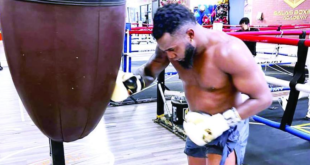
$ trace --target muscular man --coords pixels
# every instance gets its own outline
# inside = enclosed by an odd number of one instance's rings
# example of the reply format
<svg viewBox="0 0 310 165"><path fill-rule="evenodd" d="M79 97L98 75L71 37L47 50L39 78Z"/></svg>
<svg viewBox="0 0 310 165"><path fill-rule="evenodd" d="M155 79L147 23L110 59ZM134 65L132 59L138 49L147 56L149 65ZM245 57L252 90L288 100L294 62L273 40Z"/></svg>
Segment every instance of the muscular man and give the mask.
<svg viewBox="0 0 310 165"><path fill-rule="evenodd" d="M245 17L243 17L239 22L240 27L241 25L241 29L236 32L240 32L253 31L260 31L256 28L251 28L250 26L250 22L249 18ZM253 56L256 56L256 42L244 41L244 42L251 52Z"/></svg>
<svg viewBox="0 0 310 165"><path fill-rule="evenodd" d="M254 60L249 50L243 42L237 38L230 36L223 32L210 30L203 27L196 23L195 18L191 12L184 6L177 4L171 4L158 9L154 17L154 22L153 35L158 44L155 55L141 68L133 75L118 77L118 82L113 95L112 99L120 101L120 96L124 99L129 95L140 91L145 87L151 84L156 78L170 63L175 67L183 83L185 94L190 110L186 115L184 125L184 129L188 137L186 141L185 149L185 153L188 157L188 164L193 165L207 164L209 165L230 164L241 164L243 160L248 136L248 118L267 108L272 103L272 97L263 73ZM247 95L247 100L243 99L242 94Z"/></svg>

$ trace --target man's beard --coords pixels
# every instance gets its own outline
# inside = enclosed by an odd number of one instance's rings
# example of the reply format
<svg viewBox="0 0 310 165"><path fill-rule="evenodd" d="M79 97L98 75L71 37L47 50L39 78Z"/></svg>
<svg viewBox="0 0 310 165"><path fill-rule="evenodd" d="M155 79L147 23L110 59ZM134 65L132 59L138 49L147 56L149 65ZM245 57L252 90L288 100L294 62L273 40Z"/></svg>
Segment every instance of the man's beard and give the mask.
<svg viewBox="0 0 310 165"><path fill-rule="evenodd" d="M196 51L195 46L194 48L191 44L187 44L185 52L185 57L183 61L179 61L179 63L183 68L187 69L191 69L193 67L194 57L195 53L196 55Z"/></svg>

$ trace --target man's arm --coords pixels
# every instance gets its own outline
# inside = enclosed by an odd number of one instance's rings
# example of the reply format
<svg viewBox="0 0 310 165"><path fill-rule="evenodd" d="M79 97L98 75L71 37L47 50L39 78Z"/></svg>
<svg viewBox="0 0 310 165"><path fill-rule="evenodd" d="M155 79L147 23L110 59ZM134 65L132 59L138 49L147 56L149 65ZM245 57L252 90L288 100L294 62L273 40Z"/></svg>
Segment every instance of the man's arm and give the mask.
<svg viewBox="0 0 310 165"><path fill-rule="evenodd" d="M153 54L146 64L137 69L134 74L137 75L141 75L145 82L147 88L158 76L169 64L170 62L167 55L166 56L166 52L163 51L156 47L155 54Z"/></svg>
<svg viewBox="0 0 310 165"><path fill-rule="evenodd" d="M246 46L241 40L234 38L234 39L225 44L225 49L220 49L220 51L216 54L218 58L216 62L221 69L228 74L232 76L232 80L235 86L240 92L249 96L249 99L236 108L241 118L245 119L256 114L270 106L272 102L272 96L269 88L265 79L264 74L261 69L256 63L251 53Z"/></svg>
<svg viewBox="0 0 310 165"><path fill-rule="evenodd" d="M168 66L169 62L169 60L165 52L160 50L159 48L156 48L155 54L151 57L147 63L138 69L137 70L134 74L130 73L125 73L121 71L119 71L113 93L112 94L111 100L115 102L119 102L124 100L126 99L131 95L138 93L151 84L162 71Z"/></svg>

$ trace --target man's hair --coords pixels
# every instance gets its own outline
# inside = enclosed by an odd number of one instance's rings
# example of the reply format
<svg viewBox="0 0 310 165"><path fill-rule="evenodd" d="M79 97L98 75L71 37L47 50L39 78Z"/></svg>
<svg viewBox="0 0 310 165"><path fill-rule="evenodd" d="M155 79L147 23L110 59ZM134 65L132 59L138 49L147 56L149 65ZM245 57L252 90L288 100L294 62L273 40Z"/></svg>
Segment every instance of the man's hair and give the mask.
<svg viewBox="0 0 310 165"><path fill-rule="evenodd" d="M250 22L249 18L245 17L244 17L240 20L239 25L240 25L244 23L248 25Z"/></svg>
<svg viewBox="0 0 310 165"><path fill-rule="evenodd" d="M171 36L175 32L182 26L188 23L196 24L196 20L193 13L186 7L184 5L180 4L169 4L162 7L157 10L154 16L154 22L152 34L153 36L156 40L162 37L166 32L171 34Z"/></svg>

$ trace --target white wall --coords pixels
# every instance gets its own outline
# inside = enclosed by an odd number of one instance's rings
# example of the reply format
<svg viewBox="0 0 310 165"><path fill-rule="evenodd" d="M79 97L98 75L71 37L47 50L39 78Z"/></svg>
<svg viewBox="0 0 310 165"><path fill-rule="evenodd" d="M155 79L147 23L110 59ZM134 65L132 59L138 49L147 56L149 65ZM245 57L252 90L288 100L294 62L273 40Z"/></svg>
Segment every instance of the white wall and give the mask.
<svg viewBox="0 0 310 165"><path fill-rule="evenodd" d="M229 1L230 5L230 9L229 14L230 24L233 25L239 25L240 18L241 19L244 15L244 10L241 9L244 9L244 2L245 4L244 0L231 0Z"/></svg>
<svg viewBox="0 0 310 165"><path fill-rule="evenodd" d="M127 7L138 7L142 5L149 4L153 3L152 2L152 0L127 0L126 3Z"/></svg>
<svg viewBox="0 0 310 165"><path fill-rule="evenodd" d="M140 16L140 6L143 5L150 4L151 6L152 0L127 0L126 3L126 22L136 23L137 19L136 13L138 12L138 20L139 20L141 19ZM151 13L149 17L150 19L151 17ZM146 19L144 17L142 19ZM131 8L130 9L130 10L127 9ZM141 21L145 21L143 20L141 20ZM129 17L127 16L130 15ZM142 14L144 15L144 13Z"/></svg>

